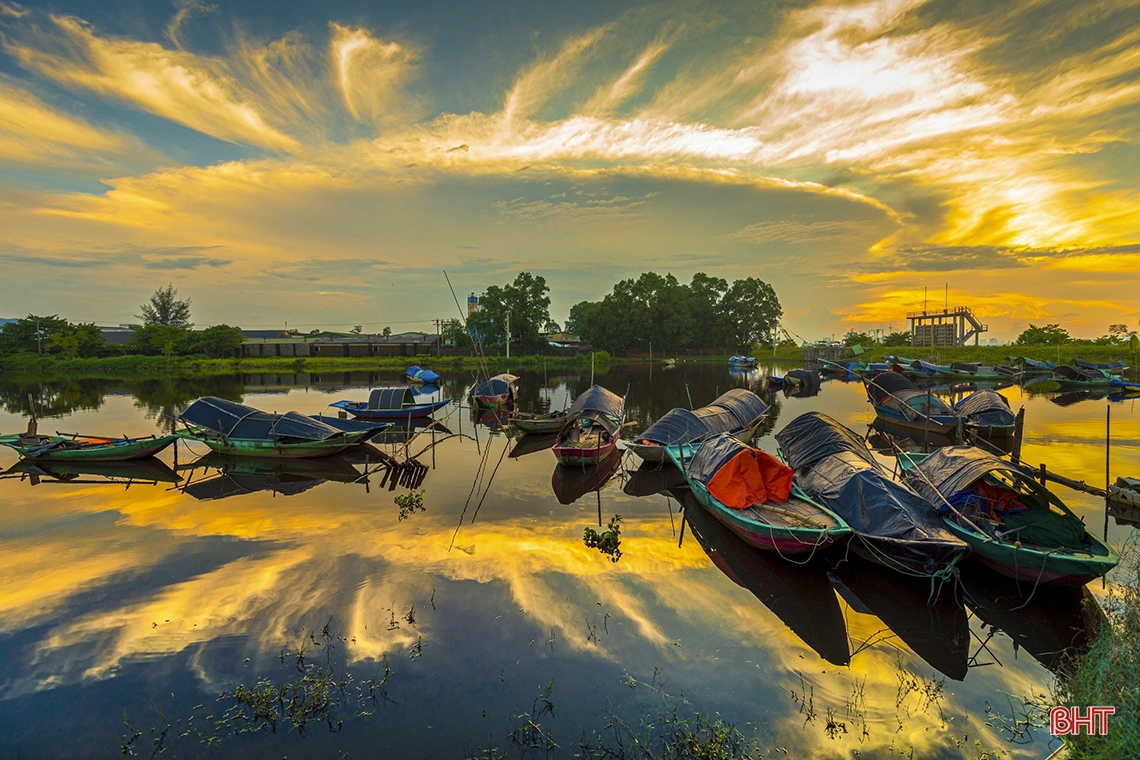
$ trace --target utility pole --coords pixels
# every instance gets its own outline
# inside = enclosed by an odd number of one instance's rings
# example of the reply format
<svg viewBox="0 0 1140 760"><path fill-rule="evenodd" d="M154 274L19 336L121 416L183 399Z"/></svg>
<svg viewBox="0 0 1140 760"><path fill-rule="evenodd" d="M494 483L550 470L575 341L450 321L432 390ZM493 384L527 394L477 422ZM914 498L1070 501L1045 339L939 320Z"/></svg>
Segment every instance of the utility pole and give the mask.
<svg viewBox="0 0 1140 760"><path fill-rule="evenodd" d="M36 330L37 346L38 354L42 356L42 334L40 328L40 322L37 317L36 324Z"/></svg>
<svg viewBox="0 0 1140 760"><path fill-rule="evenodd" d="M437 318L434 320L437 330L437 340L436 344L437 350L437 358L441 357L441 320Z"/></svg>
<svg viewBox="0 0 1140 760"><path fill-rule="evenodd" d="M506 358L509 359L510 357L510 344L511 340L510 327L510 311L508 311L506 317Z"/></svg>

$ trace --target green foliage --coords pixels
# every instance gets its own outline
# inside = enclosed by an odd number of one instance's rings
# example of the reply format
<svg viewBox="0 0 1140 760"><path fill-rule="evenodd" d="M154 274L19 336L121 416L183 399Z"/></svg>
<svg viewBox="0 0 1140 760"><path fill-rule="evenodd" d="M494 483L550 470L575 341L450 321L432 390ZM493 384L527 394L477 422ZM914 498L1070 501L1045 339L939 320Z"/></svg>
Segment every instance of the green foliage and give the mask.
<svg viewBox="0 0 1140 760"><path fill-rule="evenodd" d="M844 339L844 345L848 347L858 345L866 347L874 345L876 341L869 333L852 331L847 334Z"/></svg>
<svg viewBox="0 0 1140 760"><path fill-rule="evenodd" d="M44 354L55 355L65 358L84 358L102 355L108 351L108 347L98 327L89 323L71 323L55 315L47 316L28 315L24 318L4 325L0 330L0 354L37 353L42 349Z"/></svg>
<svg viewBox="0 0 1140 760"><path fill-rule="evenodd" d="M621 515L616 515L610 519L606 530L600 533L589 527L584 528L583 539L584 545L589 548L596 548L603 554L608 555L612 562L618 562L622 554L620 547L620 540L622 519Z"/></svg>
<svg viewBox="0 0 1140 760"><path fill-rule="evenodd" d="M782 312L774 290L767 283L755 278L738 279L730 286L725 280L697 272L689 285L681 284L671 273L663 276L648 271L635 279L622 280L599 302L580 302L571 308L566 328L580 335L585 342L608 350L651 347L665 351L681 347L710 347L749 346L757 342L769 344Z"/></svg>
<svg viewBox="0 0 1140 760"><path fill-rule="evenodd" d="M421 490L397 495L394 498L394 503L399 508L398 521L404 521L417 512L422 512L426 509L423 502L424 489L419 489Z"/></svg>
<svg viewBox="0 0 1140 760"><path fill-rule="evenodd" d="M187 338L186 349L186 354L203 354L210 358L224 358L238 356L244 341L240 328L221 324L212 326L202 331L193 333Z"/></svg>
<svg viewBox="0 0 1140 760"><path fill-rule="evenodd" d="M442 338L445 343L450 342L450 345L457 347L472 347L473 341L462 321L455 319L450 319L443 322L440 329Z"/></svg>
<svg viewBox="0 0 1140 760"><path fill-rule="evenodd" d="M191 331L179 327L161 324L154 323L143 326L135 330L127 345L129 352L152 356L167 356L182 355L189 352L184 350L188 345L191 338Z"/></svg>
<svg viewBox="0 0 1140 760"><path fill-rule="evenodd" d="M899 347L910 346L912 342L912 333L905 331L897 331L889 333L884 339L882 345L888 347Z"/></svg>
<svg viewBox="0 0 1140 760"><path fill-rule="evenodd" d="M1057 324L1050 324L1040 327L1031 323L1028 328L1021 333L1015 341L1016 345L1059 345L1071 342L1071 337L1068 332Z"/></svg>
<svg viewBox="0 0 1140 760"><path fill-rule="evenodd" d="M144 325L158 325L188 330L194 326L189 320L191 303L189 299L177 299L177 291L171 283L165 288L158 288L148 302L141 305L141 313L137 316L144 321Z"/></svg>
<svg viewBox="0 0 1140 760"><path fill-rule="evenodd" d="M511 344L526 347L546 345L539 332L550 321L548 287L544 278L527 272L520 272L513 282L502 286L491 285L480 298L479 307L468 319L468 326L473 329L486 345L502 345L506 342L508 322Z"/></svg>

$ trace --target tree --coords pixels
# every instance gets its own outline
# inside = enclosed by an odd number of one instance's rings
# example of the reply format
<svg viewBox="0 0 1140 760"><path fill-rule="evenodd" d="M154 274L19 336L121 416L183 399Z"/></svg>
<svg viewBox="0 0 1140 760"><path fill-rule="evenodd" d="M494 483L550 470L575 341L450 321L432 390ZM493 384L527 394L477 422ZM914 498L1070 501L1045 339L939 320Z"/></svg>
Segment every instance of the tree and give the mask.
<svg viewBox="0 0 1140 760"><path fill-rule="evenodd" d="M755 343L771 343L771 338L783 313L777 297L773 289L769 284L752 277L741 280L736 280L725 295L722 302L725 306L722 310L728 321L729 328L738 346L750 346Z"/></svg>
<svg viewBox="0 0 1140 760"><path fill-rule="evenodd" d="M449 343L451 346L460 347L471 347L473 344L473 340L462 322L457 319L450 319L442 322L440 328L441 336L445 344Z"/></svg>
<svg viewBox="0 0 1140 760"><path fill-rule="evenodd" d="M211 358L225 358L234 357L238 355L244 342L244 337L239 327L233 327L223 324L212 326L200 332L191 333L184 346L187 353L198 354L204 354Z"/></svg>
<svg viewBox="0 0 1140 760"><path fill-rule="evenodd" d="M1071 338L1068 332L1057 324L1050 324L1040 327L1031 323L1028 328L1021 333L1015 341L1016 345L1059 345L1071 342Z"/></svg>
<svg viewBox="0 0 1140 760"><path fill-rule="evenodd" d="M356 335L361 335L363 332L363 325L355 325L350 332Z"/></svg>
<svg viewBox="0 0 1140 760"><path fill-rule="evenodd" d="M172 356L191 352L188 347L193 335L189 330L174 326L154 323L150 323L136 329L127 344L129 351L146 355L157 355Z"/></svg>
<svg viewBox="0 0 1140 760"><path fill-rule="evenodd" d="M0 330L0 354L9 354L22 352L56 354L69 358L98 356L107 350L107 345L100 329L92 323L71 323L55 315L47 316L28 315L24 318L5 324Z"/></svg>
<svg viewBox="0 0 1140 760"><path fill-rule="evenodd" d="M180 300L176 298L178 292L171 283L165 288L158 288L148 302L141 305L141 314L136 316L144 321L144 325L158 325L188 330L194 326L189 320L191 299Z"/></svg>
<svg viewBox="0 0 1140 760"><path fill-rule="evenodd" d="M1123 342L1129 337L1130 331L1126 324L1113 324L1109 326L1107 336L1114 341Z"/></svg>
<svg viewBox="0 0 1140 760"><path fill-rule="evenodd" d="M547 334L552 334L561 332L561 328L559 324L552 320L548 320L543 328L543 332Z"/></svg>
<svg viewBox="0 0 1140 760"><path fill-rule="evenodd" d="M864 346L874 343L874 339L870 334L863 332L851 331L844 337L844 345L849 346L853 346L857 345Z"/></svg>
<svg viewBox="0 0 1140 760"><path fill-rule="evenodd" d="M905 331L892 332L885 337L883 341L883 345L889 347L895 347L910 346L912 343L912 333Z"/></svg>
<svg viewBox="0 0 1140 760"><path fill-rule="evenodd" d="M390 326L385 326L381 332L382 337L390 337L392 333Z"/></svg>
<svg viewBox="0 0 1140 760"><path fill-rule="evenodd" d="M544 278L527 272L520 272L513 282L502 286L491 285L479 299L479 307L468 320L469 327L473 328L485 344L498 345L505 344L509 322L510 341L513 345L536 346L543 344L540 334L541 328L550 321L548 287Z"/></svg>

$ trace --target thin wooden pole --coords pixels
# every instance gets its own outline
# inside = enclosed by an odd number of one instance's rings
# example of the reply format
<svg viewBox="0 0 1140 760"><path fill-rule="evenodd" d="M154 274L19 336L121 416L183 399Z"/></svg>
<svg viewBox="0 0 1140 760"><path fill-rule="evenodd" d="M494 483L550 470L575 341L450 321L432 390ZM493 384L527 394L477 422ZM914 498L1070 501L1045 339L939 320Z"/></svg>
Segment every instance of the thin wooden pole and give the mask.
<svg viewBox="0 0 1140 760"><path fill-rule="evenodd" d="M1103 532L1103 540L1107 541L1108 536L1109 518L1109 499L1110 477L1111 435L1111 402L1106 403L1106 442L1105 465L1105 508Z"/></svg>

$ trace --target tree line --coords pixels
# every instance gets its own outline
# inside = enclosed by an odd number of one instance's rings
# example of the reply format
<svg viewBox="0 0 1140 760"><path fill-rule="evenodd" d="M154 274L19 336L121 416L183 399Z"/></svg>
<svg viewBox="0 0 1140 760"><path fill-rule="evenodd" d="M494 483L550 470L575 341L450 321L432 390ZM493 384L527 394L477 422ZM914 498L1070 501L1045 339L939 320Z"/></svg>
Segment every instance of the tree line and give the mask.
<svg viewBox="0 0 1140 760"><path fill-rule="evenodd" d="M34 353L69 358L107 357L127 354L144 355L190 356L197 355L212 358L231 358L239 351L244 339L239 328L223 324L196 331L190 320L190 299L177 299L177 290L169 285L157 290L147 302L141 305L139 317L144 323L134 329L129 342L124 345L107 343L99 327L92 323L74 323L55 315L45 316L29 315L0 327L0 354Z"/></svg>
<svg viewBox="0 0 1140 760"><path fill-rule="evenodd" d="M674 275L648 272L619 282L599 301L582 301L571 307L565 329L591 346L608 351L650 347L664 351L679 348L732 348L747 352L754 343L770 343L776 336L782 309L773 287L755 277L732 281L697 272L689 284L681 283ZM559 324L551 319L549 289L543 277L521 271L512 283L490 286L480 298L478 309L465 321L451 320L442 324L442 336L454 345L471 346L476 340L487 346L503 346L509 337L511 345L524 348L546 346L544 334L560 332Z"/></svg>

